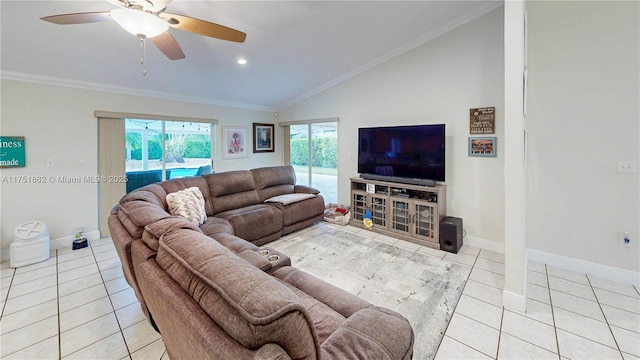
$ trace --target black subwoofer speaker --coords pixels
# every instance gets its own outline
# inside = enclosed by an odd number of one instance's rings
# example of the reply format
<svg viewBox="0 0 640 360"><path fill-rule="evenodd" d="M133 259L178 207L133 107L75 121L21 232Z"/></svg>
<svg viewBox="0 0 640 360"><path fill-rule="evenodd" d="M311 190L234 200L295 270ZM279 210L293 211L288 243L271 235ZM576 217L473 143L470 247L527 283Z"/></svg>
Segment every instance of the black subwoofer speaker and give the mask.
<svg viewBox="0 0 640 360"><path fill-rule="evenodd" d="M451 217L446 217L439 223L439 237L440 249L446 251L454 253L458 253L458 252L463 244L463 222L461 218Z"/></svg>

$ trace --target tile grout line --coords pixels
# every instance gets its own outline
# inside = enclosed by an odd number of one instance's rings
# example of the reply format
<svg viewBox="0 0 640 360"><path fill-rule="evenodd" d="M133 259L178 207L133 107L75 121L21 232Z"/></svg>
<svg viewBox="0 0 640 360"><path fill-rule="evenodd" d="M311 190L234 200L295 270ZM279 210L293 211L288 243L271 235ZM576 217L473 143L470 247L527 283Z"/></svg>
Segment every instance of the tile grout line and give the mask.
<svg viewBox="0 0 640 360"><path fill-rule="evenodd" d="M14 280L16 273L17 268L13 268L13 274L11 275L11 279L6 298L3 305L2 311L2 315L0 315L0 318L4 317L4 306L8 301L9 294L13 285ZM25 346L24 348L18 349L9 354L5 354L5 356L8 356L24 350L30 347L45 341L51 338L50 337ZM50 317L25 325L10 331L3 335L6 335L12 332L17 331L26 326L32 325L36 323L53 317L52 315ZM32 307L40 305L41 304L36 304L24 309L19 310L11 314L14 314ZM56 273L57 271L57 252L56 254ZM18 296L18 297L30 294L31 292ZM58 359L60 359L60 352L58 352ZM58 299L56 299L56 303L58 303Z"/></svg>
<svg viewBox="0 0 640 360"><path fill-rule="evenodd" d="M592 291L596 299L596 302L605 320L605 322L610 332L618 351L619 351L622 359L626 358L625 357L622 351L618 342L605 313L600 302L591 282L588 275L584 275L586 276Z"/></svg>
<svg viewBox="0 0 640 360"><path fill-rule="evenodd" d="M13 268L10 282L8 288L7 293L3 300L2 309L0 309L0 321L4 316L4 312L8 299L14 279L16 270L17 269Z"/></svg>
<svg viewBox="0 0 640 360"><path fill-rule="evenodd" d="M92 250L91 249L91 254L86 257L92 256L95 264L98 269L98 273L101 278L102 285L104 286L107 294L107 298L109 299L114 316L118 325L118 328L122 335L122 330L116 315L115 314L115 309L112 302L110 297L108 291L106 291L106 285L103 278ZM94 342L76 350L68 355L70 355L86 348L113 335L112 333L108 335L95 341ZM125 346L129 355L127 355L130 359L130 353L125 340ZM59 341L61 345L61 333L59 327ZM75 326L77 327L97 319L93 319L83 324ZM61 359L61 346L60 344L59 358ZM66 271L71 271L79 268L74 268ZM106 314L101 316L102 317L109 315L110 314ZM78 259L70 260L68 261L73 261ZM101 299L96 299L95 302ZM67 311L73 311L72 309ZM124 341L124 335L123 338Z"/></svg>
<svg viewBox="0 0 640 360"><path fill-rule="evenodd" d="M551 296L551 289L550 285L549 278L550 275L548 273L547 264L544 264L545 270L545 278L547 283L547 287L549 298L549 305L550 305L553 324L554 333L556 342L557 355L559 360L563 357L561 355L558 335L558 329L555 318L555 314L552 297Z"/></svg>
<svg viewBox="0 0 640 360"><path fill-rule="evenodd" d="M56 274L56 295L57 317L57 323L58 329L57 333L58 347L58 359L62 359L61 334L61 328L60 305L60 292L59 287L60 283L59 282L58 259L58 251L56 248L55 253L56 262L55 260Z"/></svg>
<svg viewBox="0 0 640 360"><path fill-rule="evenodd" d="M493 327L486 324L479 320L472 318L469 316L462 314L458 313L458 315L465 318L470 320L475 323L486 326L490 328L499 332L499 336L502 332L500 330L496 329ZM475 347L468 345L465 344L468 347L491 358L496 359L497 359L497 357L493 357L490 355L481 350L475 348ZM462 341L461 341L449 336L452 339L464 344ZM443 335L443 340L446 335L446 331L445 330L445 335ZM450 324L447 324L447 329L449 325Z"/></svg>
<svg viewBox="0 0 640 360"><path fill-rule="evenodd" d="M436 349L434 357L435 356L436 356L445 337L450 324L453 317L456 314L456 310L461 298L464 294L464 290L466 287L467 283L470 279L471 274L475 265L476 260L478 255L476 255L475 258L473 265L472 264L471 269L469 272L465 281L465 284L461 291L460 296L451 314L451 316L447 322L447 326L446 326L437 348ZM471 348L482 353L482 352L474 348L470 347Z"/></svg>
<svg viewBox="0 0 640 360"><path fill-rule="evenodd" d="M500 333L503 334L503 333L513 337L521 341L531 345L537 348L541 349L559 356L560 358L559 354L554 353L550 350L542 346L525 339L522 338L508 332L506 332L500 329ZM554 327L555 329L555 327L539 320L528 317L525 316L521 314L515 313L507 309L504 309L504 312L511 312L517 315L523 316L530 320L535 321L536 321L547 326Z"/></svg>
<svg viewBox="0 0 640 360"><path fill-rule="evenodd" d="M103 277L102 272L98 264L98 262L93 251L93 246L90 245L92 255L96 264L96 267L98 267L98 273L100 277L102 284L104 287L112 309L113 309L113 315L116 321L118 328L123 340L129 358L130 360L132 354L130 350L126 340L119 320L116 314L116 310L110 295Z"/></svg>
<svg viewBox="0 0 640 360"><path fill-rule="evenodd" d="M504 315L506 310L503 305L501 313L500 327L498 331L499 331L498 342L497 346L496 351L495 359L499 359L500 345L502 337L503 331Z"/></svg>
<svg viewBox="0 0 640 360"><path fill-rule="evenodd" d="M594 340L567 330L561 329L568 333L586 340L593 343L601 345L613 350L616 350L609 345L603 343L599 341ZM556 333L556 339L558 347L558 354L560 357L559 348L559 343L557 333L558 328L555 322L555 313L553 303L550 293L551 289L549 286L549 295L552 313L554 324L554 329ZM621 350L618 345L616 338L611 329L607 320L603 313L605 320L605 322L609 328L615 343L618 348L617 350L620 352L623 359L624 357ZM594 319L590 317L573 311L560 308L565 311L570 312L579 316L583 317L597 321L602 322L602 321ZM595 297L595 290L591 285L590 280L588 285L591 289ZM600 304L596 297L596 301L600 307L601 311L603 311ZM571 280L560 278L564 280L571 281ZM580 283L572 281L572 282L580 284ZM584 274L588 278L588 275ZM549 275L547 275L553 277L555 276Z"/></svg>

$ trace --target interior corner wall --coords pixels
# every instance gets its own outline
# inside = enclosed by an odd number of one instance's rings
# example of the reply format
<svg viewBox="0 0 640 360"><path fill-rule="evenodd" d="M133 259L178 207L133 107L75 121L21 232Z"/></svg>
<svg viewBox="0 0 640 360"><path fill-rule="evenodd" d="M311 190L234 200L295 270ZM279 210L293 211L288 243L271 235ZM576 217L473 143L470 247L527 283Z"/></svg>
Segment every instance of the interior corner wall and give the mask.
<svg viewBox="0 0 640 360"><path fill-rule="evenodd" d="M617 173L617 160L639 161L640 153L640 2L634 1L528 1L528 107L526 119L529 137L527 180L527 244L530 249L640 273L640 185L639 174ZM620 247L619 235L625 231L631 233L631 248Z"/></svg>
<svg viewBox="0 0 640 360"><path fill-rule="evenodd" d="M52 239L69 237L75 228L84 227L89 231L98 230L98 185L94 183L63 183L59 182L35 183L25 176L51 177L95 176L98 171L97 146L97 120L94 116L95 110L215 119L219 121L217 139L221 139L220 128L229 125L245 127L250 136L253 122L274 123L273 113L269 112L121 94L3 79L1 83L1 135L6 136L25 136L26 166L21 168L0 168L0 205L2 212L0 231L0 242L4 261L15 228L22 222L41 219L48 226ZM216 172L281 164L281 150L276 147L276 152L253 154L250 146L247 158L228 160L221 158L222 144L218 143L215 151ZM54 160L54 167L46 167L47 159Z"/></svg>
<svg viewBox="0 0 640 360"><path fill-rule="evenodd" d="M501 151L504 141L504 65L503 8L500 7L447 33L303 101L279 111L279 120L289 121L336 116L340 117L339 127L338 196L340 202L349 204L349 178L357 176L357 131L360 127L446 123L446 155L447 215L462 217L468 236L504 243L504 157ZM496 107L496 132L493 136L498 137L497 158L468 157L469 109L489 106Z"/></svg>

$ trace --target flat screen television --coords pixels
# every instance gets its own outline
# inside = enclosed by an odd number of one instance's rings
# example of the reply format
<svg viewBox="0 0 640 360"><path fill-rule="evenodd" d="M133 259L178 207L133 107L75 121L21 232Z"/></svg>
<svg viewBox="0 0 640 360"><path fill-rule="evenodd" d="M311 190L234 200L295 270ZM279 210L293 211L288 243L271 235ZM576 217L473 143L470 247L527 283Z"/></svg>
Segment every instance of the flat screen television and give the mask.
<svg viewBox="0 0 640 360"><path fill-rule="evenodd" d="M445 124L429 124L427 125L402 126L359 128L358 143L358 171L363 178L397 181L408 180L407 182L418 181L445 182Z"/></svg>

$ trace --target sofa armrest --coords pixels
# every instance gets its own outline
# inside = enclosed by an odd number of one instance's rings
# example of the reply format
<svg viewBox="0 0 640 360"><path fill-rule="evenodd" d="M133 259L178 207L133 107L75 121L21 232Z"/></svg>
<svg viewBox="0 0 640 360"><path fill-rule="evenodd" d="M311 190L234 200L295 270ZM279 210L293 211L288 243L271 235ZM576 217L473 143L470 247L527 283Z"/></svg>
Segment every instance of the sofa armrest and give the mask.
<svg viewBox="0 0 640 360"><path fill-rule="evenodd" d="M339 328L326 339L321 346L321 355L323 359L374 359L384 360L411 359L413 354L414 335L413 330L408 320L394 311L376 306L372 306L357 312L343 322Z"/></svg>
<svg viewBox="0 0 640 360"><path fill-rule="evenodd" d="M251 250L247 249L236 254L238 256L249 263L263 271L270 270L273 266L271 262L267 260L267 258L259 254L255 250Z"/></svg>
<svg viewBox="0 0 640 360"><path fill-rule="evenodd" d="M258 349L253 358L253 360L291 360L288 354L278 345L273 343L263 345L260 349Z"/></svg>
<svg viewBox="0 0 640 360"><path fill-rule="evenodd" d="M320 192L319 190L309 186L303 185L294 185L294 193L304 193L315 194L319 194Z"/></svg>
<svg viewBox="0 0 640 360"><path fill-rule="evenodd" d="M312 275L305 272L289 266L285 266L271 273L271 275L293 286L319 301L328 306L341 315L347 318L359 311L372 306L370 303L344 290L334 286Z"/></svg>

